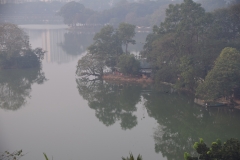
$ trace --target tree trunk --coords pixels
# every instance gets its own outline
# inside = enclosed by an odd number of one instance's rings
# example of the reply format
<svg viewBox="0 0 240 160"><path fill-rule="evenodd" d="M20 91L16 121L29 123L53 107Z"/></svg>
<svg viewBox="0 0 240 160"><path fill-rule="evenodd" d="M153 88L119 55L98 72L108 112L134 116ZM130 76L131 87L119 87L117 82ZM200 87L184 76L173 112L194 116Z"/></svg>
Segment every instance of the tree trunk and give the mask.
<svg viewBox="0 0 240 160"><path fill-rule="evenodd" d="M126 53L127 55L128 44L127 42L126 45Z"/></svg>

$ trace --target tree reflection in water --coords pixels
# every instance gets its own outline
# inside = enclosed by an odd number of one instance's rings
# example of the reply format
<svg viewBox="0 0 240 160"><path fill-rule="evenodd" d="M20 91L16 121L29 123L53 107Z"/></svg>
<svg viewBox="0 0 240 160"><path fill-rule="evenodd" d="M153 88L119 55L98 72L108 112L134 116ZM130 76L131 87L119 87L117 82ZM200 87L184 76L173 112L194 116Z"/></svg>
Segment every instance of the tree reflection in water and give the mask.
<svg viewBox="0 0 240 160"><path fill-rule="evenodd" d="M113 125L115 122L120 121L121 128L124 130L131 129L137 125L137 117L133 114L137 110L136 105L142 99L140 98L141 92L141 87L132 85L120 85L107 83L103 81L99 80L95 80L81 79L80 78L76 80L78 87L79 92L82 97L88 101L89 107L95 110L96 117L104 124L107 126Z"/></svg>
<svg viewBox="0 0 240 160"><path fill-rule="evenodd" d="M59 44L64 51L68 54L73 55L79 55L84 52L85 52L88 46L92 43L94 34L92 33L85 33L74 31L76 32L72 31L64 34L64 40L63 42Z"/></svg>
<svg viewBox="0 0 240 160"><path fill-rule="evenodd" d="M44 73L45 72L42 72L41 68L36 68L34 69L17 69L1 70L0 73L0 108L8 110L16 110L25 105L27 101L25 99L30 98L31 86L35 83L39 84L43 84L46 80Z"/></svg>
<svg viewBox="0 0 240 160"><path fill-rule="evenodd" d="M203 138L205 142L209 144L216 139L220 139L224 141L230 138L239 138L240 132L240 126L238 122L240 121L240 111L233 111L228 108L214 108L207 110L200 107L194 105L193 101L193 97L185 94L173 93L166 92L156 93L153 92L147 95L144 95L145 100L145 106L147 109L149 116L155 118L160 126L155 129L154 136L155 146L155 150L158 154L160 151L165 158L166 156L168 160L183 159L183 153L187 151L192 155L196 153L193 149L194 142L199 141L199 138Z"/></svg>
<svg viewBox="0 0 240 160"><path fill-rule="evenodd" d="M92 80L77 79L78 88L81 96L88 101L90 107L96 111L96 117L107 126L109 126L120 120L122 129L130 129L137 125L137 117L133 114L136 110L136 104L141 101L141 97L144 102L148 115L157 120L157 127L154 129L153 136L155 143L155 151L161 154L169 160L176 160L183 159L184 152L189 152L192 156L196 153L192 145L200 139L198 138L203 138L206 143L209 144L217 139L224 141L231 138L240 138L240 111L234 110L227 108L215 108L205 109L194 104L194 97L185 93L171 92L171 87L160 86L161 90L155 91L151 90L146 92L140 86L126 85L117 85L111 84L98 80Z"/></svg>

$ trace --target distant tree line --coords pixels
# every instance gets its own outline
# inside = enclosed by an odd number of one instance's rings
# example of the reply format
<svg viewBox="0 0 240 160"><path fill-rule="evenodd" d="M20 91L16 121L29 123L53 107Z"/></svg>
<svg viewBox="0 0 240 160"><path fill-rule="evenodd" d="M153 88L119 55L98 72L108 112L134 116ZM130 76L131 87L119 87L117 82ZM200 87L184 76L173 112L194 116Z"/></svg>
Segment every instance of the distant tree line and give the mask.
<svg viewBox="0 0 240 160"><path fill-rule="evenodd" d="M110 8L103 10L99 11L84 6L84 2L80 4L81 3L75 2L70 2L66 4L60 9L59 14L61 16L64 18L64 23L74 26L78 23L83 24L104 24L108 23L113 25L117 25L122 22L130 23L139 26L151 26L160 24L160 22L164 21L165 15L165 10L169 4L176 4L182 2L182 0L175 1L165 0L150 1L150 0L137 1L133 1L121 0ZM209 11L213 11L214 9L221 8L225 7L229 5L237 2L239 0L231 0L227 1L223 0L212 0L208 1L202 0L197 1L203 4L207 9ZM101 4L98 5L101 6Z"/></svg>
<svg viewBox="0 0 240 160"><path fill-rule="evenodd" d="M108 23L112 24L116 26L120 23L123 22L129 23L140 26L150 26L157 25L164 20L165 16L165 10L169 4L174 4L181 3L183 0L157 0L153 1L149 0L137 0L139 1L130 0L82 0L81 3L75 2L66 3L58 2L32 2L17 4L8 3L6 4L0 4L0 22L9 22L21 24L31 23L63 23L61 18L56 16L58 12L64 19L64 23L71 25L78 23L91 24L104 24ZM208 11L213 11L214 9L221 8L231 5L231 4L239 2L239 0L198 0L197 2L202 4L204 8Z"/></svg>
<svg viewBox="0 0 240 160"><path fill-rule="evenodd" d="M150 26L154 24L159 24L164 18L164 12L163 12L168 5L169 4L173 2L167 0L165 1L148 1L140 3L135 2L133 3L126 2L122 2L115 6L107 10L101 11L95 11L91 9L85 7L84 5L77 2L70 2L65 5L60 9L59 14L59 15L63 17L64 21L64 23L70 25L74 26L78 23L83 24L104 24L109 23L115 25L117 25L122 22L130 23L135 25L146 26Z"/></svg>

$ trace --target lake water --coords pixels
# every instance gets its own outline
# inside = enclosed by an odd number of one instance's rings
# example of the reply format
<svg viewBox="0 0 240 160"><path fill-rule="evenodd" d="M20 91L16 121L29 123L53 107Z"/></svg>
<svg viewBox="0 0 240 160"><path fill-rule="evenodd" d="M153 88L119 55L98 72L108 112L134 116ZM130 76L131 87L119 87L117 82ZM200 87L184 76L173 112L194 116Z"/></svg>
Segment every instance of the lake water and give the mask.
<svg viewBox="0 0 240 160"><path fill-rule="evenodd" d="M93 42L94 31L90 29L77 33L73 33L66 30L66 26L20 26L29 34L31 43L33 48L40 47L47 51L43 64L42 70L31 69L25 70L8 70L0 72L0 152L22 150L26 155L20 159L29 160L44 160L43 152L57 160L92 160L96 159L105 160L121 159L122 156L127 157L131 151L134 156L141 154L144 160L178 160L183 159L183 153L187 151L193 153L192 145L202 137L209 144L218 138L224 141L230 138L240 138L240 111L230 110L226 108L219 108L205 109L193 104L194 97L187 94L175 92L167 86L142 86L134 84L116 84L97 81L88 82L80 79L75 74L77 62L85 53L86 48ZM140 51L147 33L138 33L136 37L137 45L129 47L132 52Z"/></svg>

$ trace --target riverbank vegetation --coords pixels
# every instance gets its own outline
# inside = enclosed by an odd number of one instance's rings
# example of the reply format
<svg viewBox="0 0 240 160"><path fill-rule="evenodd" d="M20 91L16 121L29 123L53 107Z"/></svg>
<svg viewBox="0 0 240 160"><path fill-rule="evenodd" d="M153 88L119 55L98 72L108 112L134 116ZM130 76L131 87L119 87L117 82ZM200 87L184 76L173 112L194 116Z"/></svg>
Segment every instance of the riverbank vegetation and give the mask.
<svg viewBox="0 0 240 160"><path fill-rule="evenodd" d="M166 19L158 26L153 26L153 32L148 35L141 55L146 58L152 70L152 77L156 83L163 82L174 84L175 88L187 90L195 94L199 97L205 100L215 100L224 97L228 100L239 97L240 83L238 82L240 69L239 63L240 51L240 4L236 4L226 8L216 10L213 12L207 12L197 3L191 0L185 0L180 4L171 4L166 10ZM124 74L136 74L139 70L139 63L133 57L129 55L127 50L128 44L136 44L133 38L135 34L135 26L125 23L121 23L117 29L109 25L102 28L100 32L95 35L94 39L95 43L88 48L88 54L79 60L77 70L78 75L84 75L82 74L103 76L104 69L109 68L114 72L116 68ZM124 54L122 47L127 47Z"/></svg>
<svg viewBox="0 0 240 160"><path fill-rule="evenodd" d="M21 68L26 68L41 67L41 62L44 57L44 51L40 48L32 49L30 44L29 42L29 38L25 32L16 25L8 23L2 23L4 24L0 24L0 69Z"/></svg>
<svg viewBox="0 0 240 160"><path fill-rule="evenodd" d="M166 19L158 26L153 26L153 32L147 36L146 41L142 55L144 55L153 68L153 76L156 82L161 81L167 82L175 84L175 87L188 90L194 93L198 90L198 96L202 98L214 100L222 97L231 98L234 92L239 90L240 86L237 82L238 74L240 71L239 65L236 64L239 62L239 54L240 38L240 4L237 4L230 7L217 10L213 12L207 12L202 8L200 4L196 3L191 0L184 0L184 2L176 5L171 4L166 11ZM223 71L221 67L226 67ZM205 97L205 93L209 93ZM209 84L215 84L214 86Z"/></svg>
<svg viewBox="0 0 240 160"><path fill-rule="evenodd" d="M185 152L184 155L184 159L187 160L199 160L197 159L206 160L236 160L240 159L240 144L239 140L231 138L222 144L220 140L218 138L216 142L212 142L211 147L209 147L204 143L203 139L200 138L200 141L195 143L193 147L197 152L198 154L198 156L189 156L191 155Z"/></svg>

